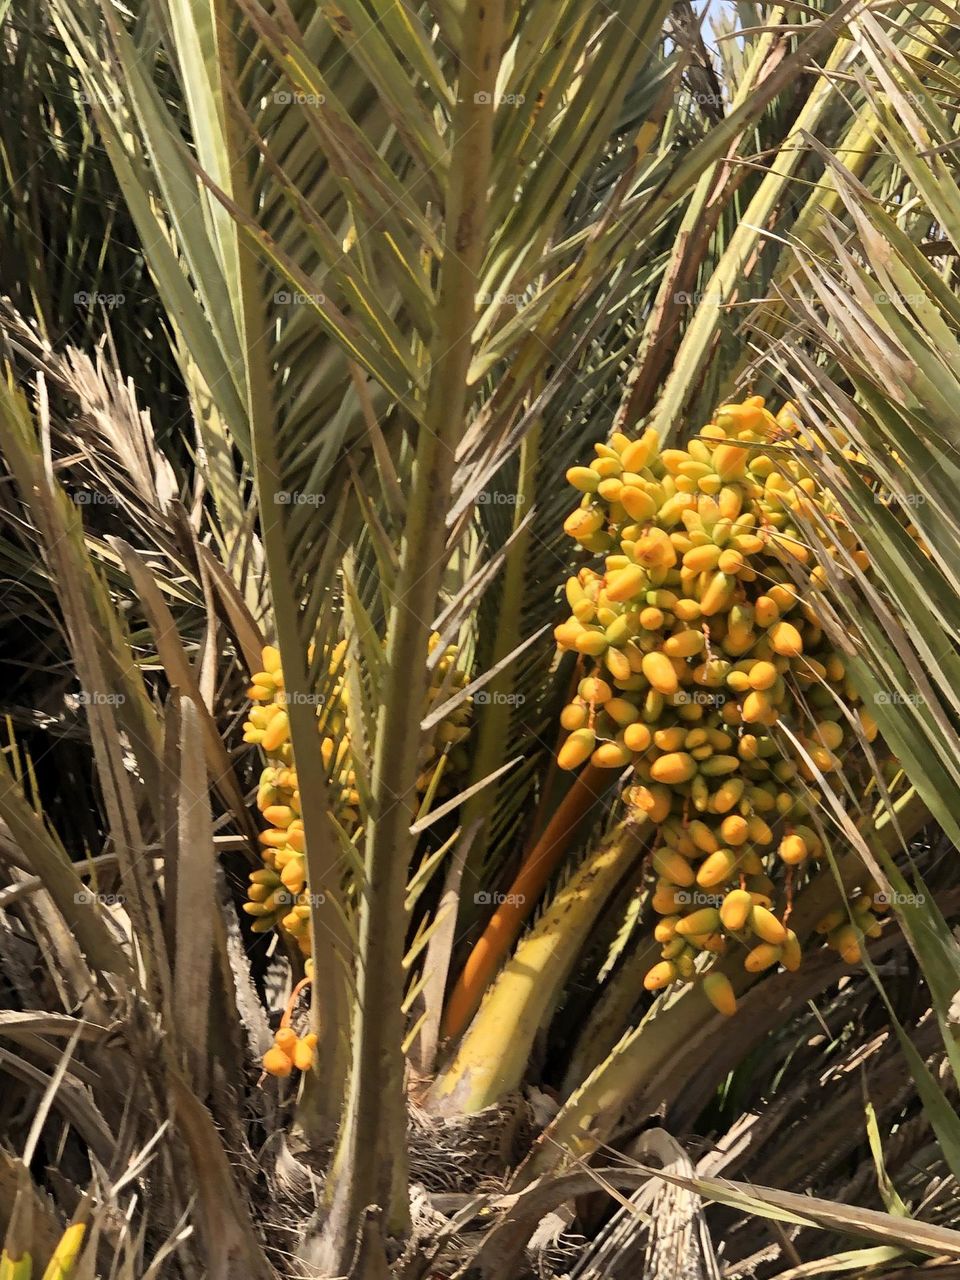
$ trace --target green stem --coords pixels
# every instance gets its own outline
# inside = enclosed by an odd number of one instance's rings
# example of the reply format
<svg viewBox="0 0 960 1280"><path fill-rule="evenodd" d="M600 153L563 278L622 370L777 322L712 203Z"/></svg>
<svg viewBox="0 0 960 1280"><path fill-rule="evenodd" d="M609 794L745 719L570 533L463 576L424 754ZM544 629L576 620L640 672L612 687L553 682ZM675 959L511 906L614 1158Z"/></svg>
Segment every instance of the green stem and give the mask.
<svg viewBox="0 0 960 1280"><path fill-rule="evenodd" d="M493 140L493 98L503 36L504 0L485 0L465 13L464 47L470 60L462 65L454 124L437 324L424 423L420 432L403 536L397 586L388 621L386 664L389 672L378 719L364 857L365 881L360 907L360 955L354 1029L355 1056L334 1166L334 1190L325 1244L327 1264L342 1274L347 1268L366 1206L377 1204L385 1209L385 1230L400 1235L409 1227L403 1044L403 961L407 920L404 905L411 849L421 712L427 685L425 658L431 625L436 610L447 541L446 521L455 469L455 450L464 428L477 277L485 245L484 224Z"/></svg>
<svg viewBox="0 0 960 1280"><path fill-rule="evenodd" d="M530 562L530 549L533 532L529 523L516 537L506 556L502 593L498 603L496 635L489 665L494 666L505 658L520 642L520 628ZM488 698L481 721L469 783L472 787L494 772L503 759L504 744L508 737L512 707L509 695L514 688L515 672L509 666L498 673L485 688ZM494 801L489 790L483 789L466 802L461 819L462 830L469 831L477 819L483 820L483 827L474 840L465 868L462 902L473 905L473 888L479 887L487 848L485 833ZM513 522L514 531L522 522L536 500L536 480L539 468L542 422L538 419L521 442L516 506ZM463 911L461 927L469 927L478 914L476 908L470 910Z"/></svg>
<svg viewBox="0 0 960 1280"><path fill-rule="evenodd" d="M285 485L272 372L269 363L271 346L263 340L268 328L264 300L264 270L247 237L239 237L238 249L241 331L245 360L247 403L263 549L268 571L276 635L282 656L292 744L300 778L302 815L306 842L307 883L311 894L312 955L318 980L312 983L312 1026L318 1037L315 1071L298 1118L309 1138L318 1141L329 1140L335 1130L345 1089L349 1048L345 1030L349 1023L349 972L353 947L344 917L335 897L342 874L342 857L318 746L317 724L307 664L307 642L300 633L300 592L291 572L290 541L285 526L296 509L277 500ZM240 207L254 213L241 157L246 153L235 121L231 118L232 191Z"/></svg>

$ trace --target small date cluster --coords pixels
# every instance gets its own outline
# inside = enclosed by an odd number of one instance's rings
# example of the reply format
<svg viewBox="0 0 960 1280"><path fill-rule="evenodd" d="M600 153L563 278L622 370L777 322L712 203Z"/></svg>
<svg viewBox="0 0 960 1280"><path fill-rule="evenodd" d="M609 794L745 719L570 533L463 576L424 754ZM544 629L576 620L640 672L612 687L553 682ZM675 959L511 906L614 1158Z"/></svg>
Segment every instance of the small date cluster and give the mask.
<svg viewBox="0 0 960 1280"><path fill-rule="evenodd" d="M277 927L294 941L305 956L311 955L310 912L305 856L306 848L297 770L293 752L281 657L275 646L263 648L263 669L253 674L248 696L253 704L244 725L244 741L258 745L267 759L257 789L257 805L268 826L259 836L264 866L251 873L244 911L252 918L252 930L265 933ZM362 805L348 732L349 710L345 681L346 643L341 641L329 653L329 668L334 690L317 708L318 747L334 803L334 817L350 839L360 829ZM471 698L464 699L439 721L418 755L417 793L444 794L469 765L464 743L470 732ZM457 666L457 650L451 645L432 663L426 710L466 687L470 676ZM434 655L441 638L435 634L429 640L429 655Z"/></svg>

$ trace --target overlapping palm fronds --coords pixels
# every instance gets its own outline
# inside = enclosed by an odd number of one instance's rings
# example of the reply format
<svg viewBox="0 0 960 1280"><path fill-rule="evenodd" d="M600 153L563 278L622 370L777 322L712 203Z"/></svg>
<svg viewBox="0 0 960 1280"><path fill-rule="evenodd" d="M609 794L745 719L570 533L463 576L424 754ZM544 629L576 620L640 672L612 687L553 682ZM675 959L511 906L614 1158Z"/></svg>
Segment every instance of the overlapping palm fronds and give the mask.
<svg viewBox="0 0 960 1280"><path fill-rule="evenodd" d="M58 266L28 250L46 232L33 195L2 204L25 252L7 286L18 308L3 323L10 380L2 393L3 563L26 652L0 778L0 943L11 968L3 1068L27 1106L49 1098L32 1172L61 1202L60 1228L95 1204L83 1261L90 1274L163 1275L436 1274L636 1274L662 1279L670 1246L624 1198L649 1177L635 1131L651 1115L717 1149L665 1156L696 1223L685 1262L716 1275L709 1225L728 1274L881 1273L918 1255L957 1257L950 1219L958 1152L943 1064L953 1064L954 890L941 845L912 842L928 814L955 836L955 577L951 551L954 175L948 121L958 76L953 6L744 7L711 53L689 5L495 4L409 8L367 0L328 5L152 0L135 13L105 0L55 0L46 11L8 5L5 55L24 80L29 132L0 138L9 171L24 176L50 130L61 167L90 159L76 200L50 203ZM835 849L840 878L867 852L899 892L912 855L925 904L897 903L904 934L880 939L855 981L831 954L755 985L726 1037L691 998L654 1002L642 989L645 891L635 892L643 841L614 805L555 769L556 720L572 674L548 640L571 554L561 537L565 470L609 430L697 422L745 379L791 391L814 426L839 426L851 456L829 447L818 464L856 522L883 584L849 569L832 605L879 693L877 717L910 777L880 782ZM306 838L313 939L311 1005L286 1011L318 1036L317 1062L297 1091L258 1082L259 1063L303 959L250 937L238 922L239 881L255 861L254 754L238 743L243 674L256 671L264 638L280 643ZM550 869L504 935L484 1004L458 1044L444 1039L445 996L521 862L547 850ZM841 1138L824 1130L795 1163L769 1148L774 1125L792 1126L822 1076L833 1116L850 1110L855 1066L867 1062L875 1117ZM316 711L342 690L360 817L350 838L335 820L334 777L317 746ZM141 282L103 347L57 303L73 283L116 292L133 255ZM417 788L423 739L471 698L470 769ZM464 679L425 715L424 690L449 643ZM93 798L79 819L52 800L60 760ZM796 912L811 927L836 885L826 871ZM57 686L43 696L28 642L48 646ZM584 1196L613 1186L618 1218L603 1227ZM894 1084L896 1052L912 1052L919 1093ZM909 511L929 557L878 493ZM137 1224L107 1235L106 1210ZM907 941L932 993L918 992ZM346 640L343 680L329 654Z"/></svg>

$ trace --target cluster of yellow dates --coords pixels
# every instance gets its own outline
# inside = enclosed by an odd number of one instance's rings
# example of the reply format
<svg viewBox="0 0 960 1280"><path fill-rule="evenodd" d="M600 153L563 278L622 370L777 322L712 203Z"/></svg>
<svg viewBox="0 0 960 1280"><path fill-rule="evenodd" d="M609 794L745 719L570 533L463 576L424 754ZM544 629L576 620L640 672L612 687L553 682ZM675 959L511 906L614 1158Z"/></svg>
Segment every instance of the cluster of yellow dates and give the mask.
<svg viewBox="0 0 960 1280"><path fill-rule="evenodd" d="M733 988L722 971L709 972L710 958L740 946L748 972L800 965L800 945L788 922L795 879L824 852L812 819L818 775L834 773L861 734L872 741L877 725L859 700L803 586L823 583L823 568L812 567L806 523L839 564L845 555L865 569L867 558L831 500L804 468L797 415L789 404L775 417L758 396L724 407L682 448L663 449L654 430L596 445L593 463L568 470L567 479L584 496L563 527L584 549L603 556L603 568L584 568L566 583L571 616L554 631L559 647L577 652L588 667L561 719L568 734L558 754L561 767L634 768L626 801L656 824L654 907L661 958L645 976L650 991L703 975L705 993L727 1015L736 1009ZM827 940L847 959L855 958L857 932L844 912L825 923ZM860 895L858 925L867 934L879 928L868 897Z"/></svg>
<svg viewBox="0 0 960 1280"><path fill-rule="evenodd" d="M267 760L259 781L256 803L269 826L260 835L264 867L251 873L245 912L253 917L252 930L264 933L278 926L294 939L304 955L310 955L310 908L306 892L305 844L298 783L285 700L283 674L279 650L267 645L262 652L263 670L253 674L248 696L255 703L244 726L244 741L259 745ZM360 799L349 757L349 744L344 728L341 669L346 646L341 642L331 653L330 669L337 682L330 703L332 714L323 714L325 707L318 710L321 758L337 794L336 818L350 835L358 825Z"/></svg>
<svg viewBox="0 0 960 1280"><path fill-rule="evenodd" d="M259 745L267 760L257 790L257 804L269 827L260 834L264 867L251 873L245 910L253 919L252 930L263 933L278 926L295 940L304 955L311 955L310 906L307 894L304 833L297 773L293 755L280 652L269 645L263 649L263 670L254 674L248 695L254 704L244 725L244 741ZM331 652L329 669L334 681L333 693L317 711L321 755L335 798L335 817L349 837L355 834L360 824L360 802L346 722L347 702L343 671L346 654L346 642L340 642ZM417 788L422 795L435 784L438 767L443 763L443 780L438 791L467 766L463 742L468 735L471 701L468 697L439 722L420 752ZM432 667L426 710L466 686L469 676L456 667L457 649L450 646ZM441 639L435 633L428 644L432 655Z"/></svg>
<svg viewBox="0 0 960 1280"><path fill-rule="evenodd" d="M264 867L251 873L244 910L253 919L252 930L263 933L277 927L294 940L306 959L307 978L312 978L310 910L305 860L305 842L298 778L293 753L280 652L269 645L262 652L263 670L253 674L248 694L253 703L244 726L244 742L258 744L267 760L258 785L257 804L268 826L260 835ZM347 653L343 640L331 651L329 666L334 690L317 712L321 756L334 795L334 815L349 838L361 827L361 799L352 762L346 719L347 699L343 671ZM431 738L424 743L418 758L417 792L443 793L468 764L463 741L468 737L471 699L466 698L438 723ZM305 1070L313 1063L317 1040L316 1034L298 1035L285 1019L262 1061L265 1072L277 1077L288 1077L294 1069ZM450 646L432 666L426 710L465 687L470 677L457 667L457 650ZM429 653L434 655L441 638L435 633L429 640Z"/></svg>

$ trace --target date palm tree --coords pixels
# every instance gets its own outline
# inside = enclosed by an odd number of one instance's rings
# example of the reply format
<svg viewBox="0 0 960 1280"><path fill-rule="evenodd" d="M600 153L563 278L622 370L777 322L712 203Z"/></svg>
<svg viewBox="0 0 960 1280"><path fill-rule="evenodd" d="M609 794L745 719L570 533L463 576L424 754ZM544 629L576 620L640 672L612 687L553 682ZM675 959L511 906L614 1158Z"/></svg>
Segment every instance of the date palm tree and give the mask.
<svg viewBox="0 0 960 1280"><path fill-rule="evenodd" d="M58 692L40 706L42 654L25 664L0 765L3 948L11 966L0 1065L36 1118L3 1164L7 1261L49 1257L67 1219L91 1224L78 1273L144 1276L628 1274L718 1276L704 1202L729 1275L893 1274L915 1255L956 1259L960 1244L949 1218L960 1161L960 1127L939 1073L955 1068L956 888L944 855L957 830L951 417L957 24L953 4L742 7L718 19L710 47L689 4L320 3L53 0L44 8L13 0L4 10L5 59L23 73L3 109L4 227L12 244L0 445L7 472L2 553L17 624L56 655ZM727 1025L693 991L654 1000L640 982L650 951L643 832L625 817L612 776L556 768L558 720L574 671L549 638L570 565L564 474L596 441L652 422L666 438L745 387L794 397L812 420L839 424L858 448L816 459L885 573L836 598L836 634L859 634L864 687L902 695L877 716L906 773L891 779L878 761L877 801L841 796L835 874L873 858L901 889L900 932L883 938L855 977L832 954L754 984ZM258 855L257 752L240 741L248 684L267 642L280 648L305 835L312 969L239 910ZM263 1078L259 1065L284 1007L317 1037L315 1063L294 1086ZM338 783L317 739L317 706L348 734L358 818L350 832L337 819ZM30 195L50 155L81 174L75 195L52 183L48 218ZM839 891L830 867L806 891L796 917L809 930ZM829 1122L849 1113L855 1063L873 1068L863 1132ZM468 750L423 755L443 719L469 712ZM920 494L911 514L931 556L875 496ZM808 1143L800 1125L814 1079L824 1080L825 1118ZM69 776L92 814L68 814L53 796ZM93 298L83 323L56 296ZM792 1135L790 1153L770 1154L776 1124ZM675 1140L694 1132L715 1137L709 1152ZM655 1116L674 1134L639 1132ZM903 1091L903 1052L917 1084Z"/></svg>

